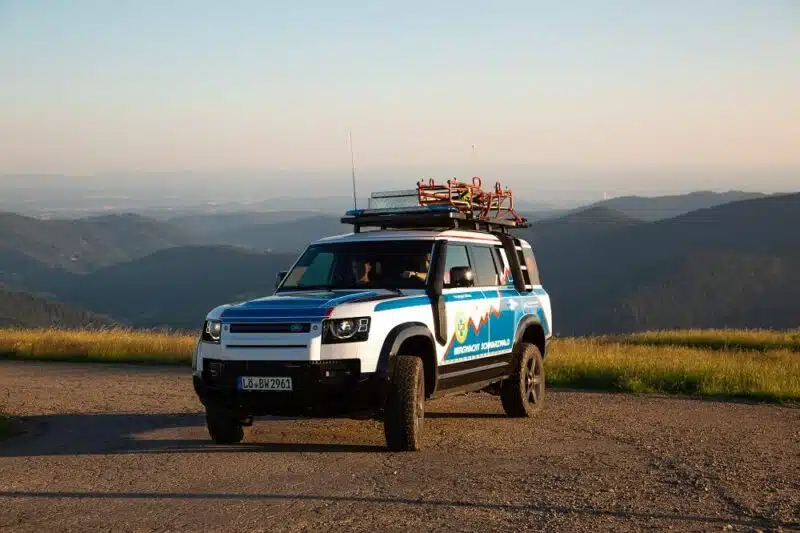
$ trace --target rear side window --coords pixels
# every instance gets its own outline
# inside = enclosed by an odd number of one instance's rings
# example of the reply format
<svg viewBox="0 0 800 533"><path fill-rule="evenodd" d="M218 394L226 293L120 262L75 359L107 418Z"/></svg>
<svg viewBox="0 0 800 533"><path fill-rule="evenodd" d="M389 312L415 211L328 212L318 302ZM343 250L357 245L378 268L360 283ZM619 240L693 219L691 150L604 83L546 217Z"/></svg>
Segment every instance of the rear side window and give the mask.
<svg viewBox="0 0 800 533"><path fill-rule="evenodd" d="M473 268L475 271L477 285L482 287L491 286L497 286L499 282L498 272L496 267L494 255L491 247L485 246L471 246L471 252L474 263Z"/></svg>
<svg viewBox="0 0 800 533"><path fill-rule="evenodd" d="M537 265L532 249L527 247L523 247L523 255L525 259L529 274L530 279L532 285L541 285L541 282Z"/></svg>
<svg viewBox="0 0 800 533"><path fill-rule="evenodd" d="M470 264L467 252L467 247L464 245L448 244L447 249L444 276L443 275L445 288L450 286L450 270L455 267L470 267Z"/></svg>
<svg viewBox="0 0 800 533"><path fill-rule="evenodd" d="M501 249L499 246L493 248L493 255L495 262L498 274L499 280L499 285L506 285L508 281L507 277L510 271L507 271L503 253L502 254Z"/></svg>

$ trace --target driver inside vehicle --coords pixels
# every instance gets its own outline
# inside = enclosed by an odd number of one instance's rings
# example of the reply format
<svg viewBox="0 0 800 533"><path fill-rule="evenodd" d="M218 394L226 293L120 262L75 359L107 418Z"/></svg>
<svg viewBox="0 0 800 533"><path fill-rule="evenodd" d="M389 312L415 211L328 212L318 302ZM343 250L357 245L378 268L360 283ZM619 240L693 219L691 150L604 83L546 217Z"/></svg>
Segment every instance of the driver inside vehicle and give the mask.
<svg viewBox="0 0 800 533"><path fill-rule="evenodd" d="M356 284L367 284L371 283L370 274L372 270L372 265L370 261L365 259L358 260L354 259L351 263L353 276Z"/></svg>
<svg viewBox="0 0 800 533"><path fill-rule="evenodd" d="M427 278L427 274L430 267L431 254L427 252L425 259L424 269L420 271L413 271L409 270L402 273L402 277L405 279L416 278L424 282Z"/></svg>

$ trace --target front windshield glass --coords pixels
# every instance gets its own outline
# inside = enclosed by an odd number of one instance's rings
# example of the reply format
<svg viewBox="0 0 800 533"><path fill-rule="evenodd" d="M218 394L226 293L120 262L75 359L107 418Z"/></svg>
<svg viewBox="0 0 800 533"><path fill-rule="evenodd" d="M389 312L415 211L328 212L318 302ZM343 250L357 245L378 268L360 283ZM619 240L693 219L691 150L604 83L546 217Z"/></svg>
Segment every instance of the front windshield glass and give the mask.
<svg viewBox="0 0 800 533"><path fill-rule="evenodd" d="M378 288L391 289L420 289L425 287L428 272L433 241L411 240L376 241L320 244L309 247L301 257L296 265L287 275L281 291L293 290L372 289Z"/></svg>

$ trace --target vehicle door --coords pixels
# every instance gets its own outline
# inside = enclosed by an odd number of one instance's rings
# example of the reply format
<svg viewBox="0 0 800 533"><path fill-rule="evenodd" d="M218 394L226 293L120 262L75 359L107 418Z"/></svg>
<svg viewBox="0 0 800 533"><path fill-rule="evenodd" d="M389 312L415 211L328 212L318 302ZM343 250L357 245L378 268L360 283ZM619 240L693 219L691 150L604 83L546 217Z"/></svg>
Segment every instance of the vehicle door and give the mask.
<svg viewBox="0 0 800 533"><path fill-rule="evenodd" d="M491 357L509 353L512 349L513 345L515 318L519 305L515 298L518 294L515 289L501 286L501 282L505 268L502 258L499 254L499 246L478 243L470 245L470 255L476 274L478 287L482 291L483 297L481 308L489 333L484 356Z"/></svg>
<svg viewBox="0 0 800 533"><path fill-rule="evenodd" d="M447 334L448 340L445 346L443 355L440 359L440 373L447 373L447 366L485 355L485 344L489 338L488 328L483 327L483 293L475 288L474 283L465 287L454 287L450 280L450 270L455 267L465 267L474 268L470 261L467 244L455 242L447 242L444 276L443 295L446 307L447 327Z"/></svg>

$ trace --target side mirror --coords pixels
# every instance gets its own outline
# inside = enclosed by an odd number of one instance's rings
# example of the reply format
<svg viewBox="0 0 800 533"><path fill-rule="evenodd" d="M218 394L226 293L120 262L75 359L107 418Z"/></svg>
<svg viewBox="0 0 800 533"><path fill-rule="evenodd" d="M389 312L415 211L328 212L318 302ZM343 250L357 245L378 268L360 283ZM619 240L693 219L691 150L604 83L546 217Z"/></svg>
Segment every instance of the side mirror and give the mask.
<svg viewBox="0 0 800 533"><path fill-rule="evenodd" d="M458 267L454 267L450 269L450 287L469 287L474 286L474 272L469 267L463 266Z"/></svg>
<svg viewBox="0 0 800 533"><path fill-rule="evenodd" d="M278 272L276 276L275 284L274 288L277 289L279 285L284 278L288 273L288 270L283 270Z"/></svg>

